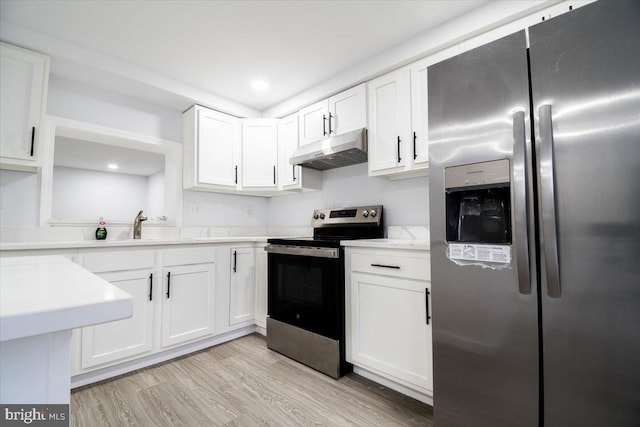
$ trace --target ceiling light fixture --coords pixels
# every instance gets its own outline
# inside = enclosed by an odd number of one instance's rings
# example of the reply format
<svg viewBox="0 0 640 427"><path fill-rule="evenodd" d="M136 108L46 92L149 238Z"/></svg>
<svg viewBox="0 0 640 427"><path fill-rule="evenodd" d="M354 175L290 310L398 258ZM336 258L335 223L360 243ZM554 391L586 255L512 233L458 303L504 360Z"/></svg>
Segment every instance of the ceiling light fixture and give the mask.
<svg viewBox="0 0 640 427"><path fill-rule="evenodd" d="M106 166L110 169L115 170L119 168L120 167L116 164L109 164Z"/></svg>
<svg viewBox="0 0 640 427"><path fill-rule="evenodd" d="M262 80L255 80L251 82L251 86L254 90L259 91L264 91L268 89L269 89L269 85L266 81Z"/></svg>

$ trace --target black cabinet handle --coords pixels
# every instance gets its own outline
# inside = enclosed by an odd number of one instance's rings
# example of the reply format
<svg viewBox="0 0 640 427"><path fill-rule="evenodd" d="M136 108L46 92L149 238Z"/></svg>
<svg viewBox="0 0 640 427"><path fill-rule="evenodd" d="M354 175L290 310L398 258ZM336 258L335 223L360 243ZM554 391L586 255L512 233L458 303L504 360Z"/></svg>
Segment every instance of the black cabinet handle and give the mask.
<svg viewBox="0 0 640 427"><path fill-rule="evenodd" d="M238 182L238 167L236 164L235 169L235 184L239 183Z"/></svg>
<svg viewBox="0 0 640 427"><path fill-rule="evenodd" d="M327 120L326 116L323 113L323 135L327 135L325 124Z"/></svg>
<svg viewBox="0 0 640 427"><path fill-rule="evenodd" d="M400 266L386 265L374 263L372 263L371 266L374 267L386 268L393 269L400 269Z"/></svg>
<svg viewBox="0 0 640 427"><path fill-rule="evenodd" d="M36 128L34 127L32 127L31 139L30 156L33 157L34 155L35 134Z"/></svg>
<svg viewBox="0 0 640 427"><path fill-rule="evenodd" d="M430 293L428 288L425 288L425 296L426 316L426 324L429 325L431 317L429 311L429 295Z"/></svg>
<svg viewBox="0 0 640 427"><path fill-rule="evenodd" d="M233 256L234 259L233 264L233 272L236 273L237 271L237 251L234 251Z"/></svg>
<svg viewBox="0 0 640 427"><path fill-rule="evenodd" d="M295 182L297 178L296 177L296 166L294 165L292 165L292 167L293 181Z"/></svg>
<svg viewBox="0 0 640 427"><path fill-rule="evenodd" d="M398 136L397 141L397 162L400 163L401 159L400 151L400 147L401 141L400 136Z"/></svg>
<svg viewBox="0 0 640 427"><path fill-rule="evenodd" d="M153 273L151 273L149 277L150 284L149 291L149 301L152 301L153 287Z"/></svg>
<svg viewBox="0 0 640 427"><path fill-rule="evenodd" d="M413 156L414 160L417 159L416 144L417 136L415 130L413 133Z"/></svg>
<svg viewBox="0 0 640 427"><path fill-rule="evenodd" d="M331 121L333 116L331 115L333 114L329 113L329 117L328 121L329 127L329 134L333 133L332 132L332 125ZM333 131L334 133L336 132L334 131Z"/></svg>
<svg viewBox="0 0 640 427"><path fill-rule="evenodd" d="M276 185L276 167L274 164L273 169L273 184Z"/></svg>
<svg viewBox="0 0 640 427"><path fill-rule="evenodd" d="M171 274L169 271L167 274L167 288L166 297L169 298L170 298L170 280Z"/></svg>

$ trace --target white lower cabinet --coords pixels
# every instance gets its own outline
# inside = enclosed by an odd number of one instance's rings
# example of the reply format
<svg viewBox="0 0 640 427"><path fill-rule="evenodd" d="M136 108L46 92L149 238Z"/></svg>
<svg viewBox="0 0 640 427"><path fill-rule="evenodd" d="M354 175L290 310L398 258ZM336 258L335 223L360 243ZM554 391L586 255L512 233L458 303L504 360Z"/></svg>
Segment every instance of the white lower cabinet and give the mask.
<svg viewBox="0 0 640 427"><path fill-rule="evenodd" d="M162 337L162 347L171 346L214 334L215 304L215 250L211 248L177 249L165 250L163 254L162 295L162 319L161 323Z"/></svg>
<svg viewBox="0 0 640 427"><path fill-rule="evenodd" d="M83 263L84 267L133 296L133 316L127 319L87 327L80 329L81 351L81 369L91 368L134 356L143 355L152 351L154 324L154 308L157 298L153 293L154 277L155 251L104 252L93 253L84 255Z"/></svg>
<svg viewBox="0 0 640 427"><path fill-rule="evenodd" d="M356 366L428 396L433 395L430 278L429 256L427 252L349 248L347 255L347 360Z"/></svg>
<svg viewBox="0 0 640 427"><path fill-rule="evenodd" d="M242 248L231 248L231 254L232 264L231 264L229 296L229 325L235 325L248 322L254 323L255 303L255 250L251 247L244 247Z"/></svg>
<svg viewBox="0 0 640 427"><path fill-rule="evenodd" d="M255 305L255 325L262 329L262 333L266 333L266 321L268 301L268 257L263 245L256 247L256 278L255 282L256 286Z"/></svg>

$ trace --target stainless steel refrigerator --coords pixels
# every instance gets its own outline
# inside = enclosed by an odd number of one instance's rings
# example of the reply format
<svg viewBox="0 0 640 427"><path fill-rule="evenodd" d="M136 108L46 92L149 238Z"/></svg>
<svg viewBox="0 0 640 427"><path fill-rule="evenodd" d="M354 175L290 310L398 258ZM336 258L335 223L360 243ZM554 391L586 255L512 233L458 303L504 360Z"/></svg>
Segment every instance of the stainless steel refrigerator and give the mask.
<svg viewBox="0 0 640 427"><path fill-rule="evenodd" d="M434 363L434 418L436 426L640 426L640 1L601 0L558 16L428 68L430 161L430 205Z"/></svg>

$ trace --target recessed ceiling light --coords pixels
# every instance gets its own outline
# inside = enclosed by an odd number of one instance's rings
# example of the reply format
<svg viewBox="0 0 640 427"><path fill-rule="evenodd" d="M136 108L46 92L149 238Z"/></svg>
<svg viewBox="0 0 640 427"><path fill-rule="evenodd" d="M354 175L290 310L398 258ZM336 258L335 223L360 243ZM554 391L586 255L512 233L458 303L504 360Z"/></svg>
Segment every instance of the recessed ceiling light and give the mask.
<svg viewBox="0 0 640 427"><path fill-rule="evenodd" d="M262 80L255 80L251 82L251 86L254 90L259 91L264 91L268 89L269 85L266 81Z"/></svg>
<svg viewBox="0 0 640 427"><path fill-rule="evenodd" d="M108 164L107 168L114 170L118 169L120 167L116 164Z"/></svg>

